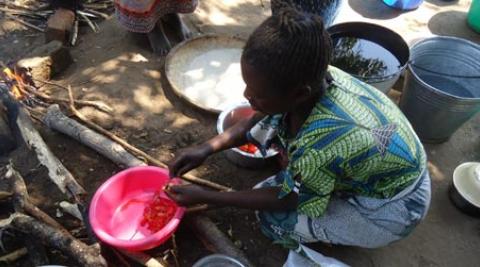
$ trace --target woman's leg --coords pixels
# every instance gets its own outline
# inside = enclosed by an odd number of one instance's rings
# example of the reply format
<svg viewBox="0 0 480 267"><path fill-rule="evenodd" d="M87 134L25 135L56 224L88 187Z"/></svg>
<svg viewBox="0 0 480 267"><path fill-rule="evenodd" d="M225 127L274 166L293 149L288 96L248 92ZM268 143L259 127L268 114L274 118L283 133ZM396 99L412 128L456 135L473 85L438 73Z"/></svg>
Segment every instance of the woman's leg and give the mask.
<svg viewBox="0 0 480 267"><path fill-rule="evenodd" d="M177 13L171 13L173 14L168 14L163 17L162 18L163 21L171 27L177 38L181 41L183 41L191 37L192 34L188 28Z"/></svg>
<svg viewBox="0 0 480 267"><path fill-rule="evenodd" d="M272 14L278 13L283 7L287 6L294 7L304 12L308 13L312 13L318 15L322 17L326 27L330 26L334 21L338 13L343 0L271 0L271 8Z"/></svg>
<svg viewBox="0 0 480 267"><path fill-rule="evenodd" d="M171 48L171 45L166 35L165 34L161 20L159 20L154 29L147 34L149 39L150 45L154 53L161 56L166 55Z"/></svg>

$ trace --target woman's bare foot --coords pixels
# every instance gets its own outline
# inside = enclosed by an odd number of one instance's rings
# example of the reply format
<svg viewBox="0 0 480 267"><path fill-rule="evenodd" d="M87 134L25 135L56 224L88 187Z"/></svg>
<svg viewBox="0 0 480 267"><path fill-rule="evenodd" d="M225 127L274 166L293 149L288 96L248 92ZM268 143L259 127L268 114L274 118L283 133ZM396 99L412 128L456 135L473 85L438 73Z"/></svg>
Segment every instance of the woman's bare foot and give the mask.
<svg viewBox="0 0 480 267"><path fill-rule="evenodd" d="M162 23L159 22L152 31L147 34L151 47L153 51L156 55L163 56L167 54L171 48L171 45L167 37L164 32Z"/></svg>
<svg viewBox="0 0 480 267"><path fill-rule="evenodd" d="M188 28L177 13L171 13L173 14L168 14L163 17L162 18L163 21L170 26L172 30L175 35L175 37L179 39L179 41L183 41L190 38L192 35L191 31Z"/></svg>

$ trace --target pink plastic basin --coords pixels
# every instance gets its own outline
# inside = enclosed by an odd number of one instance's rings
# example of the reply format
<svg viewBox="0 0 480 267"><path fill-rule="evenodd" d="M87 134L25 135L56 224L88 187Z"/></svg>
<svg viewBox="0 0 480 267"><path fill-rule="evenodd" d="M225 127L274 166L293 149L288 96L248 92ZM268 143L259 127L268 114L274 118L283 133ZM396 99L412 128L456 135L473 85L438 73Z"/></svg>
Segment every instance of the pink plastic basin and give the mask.
<svg viewBox="0 0 480 267"><path fill-rule="evenodd" d="M177 228L184 213L184 208L178 206L175 214L171 221L163 228L159 232L153 233L145 227L140 225L143 215L144 208L153 198L155 192L162 191L162 197L168 198L162 190L163 186L170 181L170 183L179 183L178 179L169 180L168 170L160 168L148 166L141 166L128 169L121 172L108 179L96 192L90 204L89 217L92 228L99 239L106 243L119 248L136 251L150 249L160 245L170 238Z"/></svg>

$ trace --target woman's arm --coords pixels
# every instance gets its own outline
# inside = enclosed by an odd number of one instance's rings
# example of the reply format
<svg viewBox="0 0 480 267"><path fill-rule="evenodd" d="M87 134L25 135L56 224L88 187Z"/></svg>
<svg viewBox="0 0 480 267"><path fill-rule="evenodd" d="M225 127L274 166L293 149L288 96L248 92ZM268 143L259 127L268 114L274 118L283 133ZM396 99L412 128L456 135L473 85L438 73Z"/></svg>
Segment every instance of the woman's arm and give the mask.
<svg viewBox="0 0 480 267"><path fill-rule="evenodd" d="M292 193L281 199L278 198L280 187L270 187L234 192L219 192L206 190L201 187L194 185L175 185L170 187L165 191L170 197L182 206L186 206L203 203L204 204L210 204L218 206L231 206L241 208L257 210L280 211L292 210L296 209L298 198L297 194Z"/></svg>
<svg viewBox="0 0 480 267"><path fill-rule="evenodd" d="M211 153L219 152L230 148L237 147L243 145L248 142L247 141L246 133L265 116L265 115L257 112L250 117L243 119L239 121L231 127L226 130L221 134L214 137L206 142L204 143L211 148Z"/></svg>
<svg viewBox="0 0 480 267"><path fill-rule="evenodd" d="M190 147L179 152L174 159L170 162L169 167L170 173L172 177L177 177L199 166L211 155L220 151L243 145L247 142L246 134L252 127L264 117L264 115L260 113L256 113L248 118L242 119L224 132L201 144L196 146Z"/></svg>

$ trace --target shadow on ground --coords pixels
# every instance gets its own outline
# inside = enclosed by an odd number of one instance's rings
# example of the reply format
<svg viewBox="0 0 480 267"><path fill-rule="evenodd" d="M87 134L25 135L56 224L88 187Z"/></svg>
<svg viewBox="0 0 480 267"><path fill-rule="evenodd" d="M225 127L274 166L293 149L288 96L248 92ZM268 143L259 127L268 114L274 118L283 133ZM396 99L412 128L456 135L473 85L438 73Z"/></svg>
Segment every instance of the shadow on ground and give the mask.
<svg viewBox="0 0 480 267"><path fill-rule="evenodd" d="M424 1L434 5L439 6L452 6L458 4L459 0L426 0Z"/></svg>
<svg viewBox="0 0 480 267"><path fill-rule="evenodd" d="M380 0L348 0L348 3L353 10L359 14L366 18L374 19L385 20L391 19L397 17L406 11L399 10L389 7Z"/></svg>
<svg viewBox="0 0 480 267"><path fill-rule="evenodd" d="M467 13L459 11L446 11L435 14L428 22L428 27L433 34L451 36L462 38L475 42L480 45L480 34L477 33L470 28L467 23Z"/></svg>

